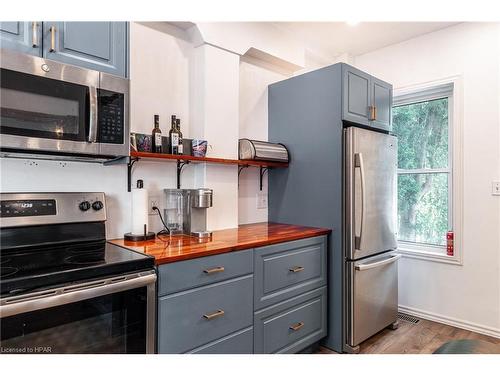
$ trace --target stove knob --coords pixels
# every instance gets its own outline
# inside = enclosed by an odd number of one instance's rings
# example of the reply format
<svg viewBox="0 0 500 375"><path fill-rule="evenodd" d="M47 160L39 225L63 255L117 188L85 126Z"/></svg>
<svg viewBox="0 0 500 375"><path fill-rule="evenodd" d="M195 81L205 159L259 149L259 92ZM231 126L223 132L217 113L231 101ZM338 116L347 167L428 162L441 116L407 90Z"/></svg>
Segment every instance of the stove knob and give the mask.
<svg viewBox="0 0 500 375"><path fill-rule="evenodd" d="M102 209L104 205L103 204L101 201L96 201L92 204L92 208L96 211L98 211Z"/></svg>
<svg viewBox="0 0 500 375"><path fill-rule="evenodd" d="M79 204L79 209L82 211L86 211L90 209L91 207L90 203L88 201L84 201Z"/></svg>

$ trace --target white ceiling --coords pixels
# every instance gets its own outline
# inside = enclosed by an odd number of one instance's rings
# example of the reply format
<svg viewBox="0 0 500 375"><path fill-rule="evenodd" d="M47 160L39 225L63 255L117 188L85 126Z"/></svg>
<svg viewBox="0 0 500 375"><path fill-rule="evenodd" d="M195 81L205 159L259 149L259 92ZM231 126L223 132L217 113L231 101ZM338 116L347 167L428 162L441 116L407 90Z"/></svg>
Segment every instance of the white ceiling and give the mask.
<svg viewBox="0 0 500 375"><path fill-rule="evenodd" d="M282 30L287 32L305 44L310 50L315 52L326 58L331 58L346 53L356 56L397 43L431 32L457 24L452 22L362 22L352 26L344 22L275 22L274 24Z"/></svg>

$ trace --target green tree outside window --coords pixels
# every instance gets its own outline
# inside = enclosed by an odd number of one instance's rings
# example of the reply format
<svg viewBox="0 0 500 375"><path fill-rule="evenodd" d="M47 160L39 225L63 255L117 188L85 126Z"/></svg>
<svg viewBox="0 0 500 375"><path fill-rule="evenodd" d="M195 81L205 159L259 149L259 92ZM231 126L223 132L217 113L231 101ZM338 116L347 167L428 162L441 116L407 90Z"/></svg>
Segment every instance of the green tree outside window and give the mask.
<svg viewBox="0 0 500 375"><path fill-rule="evenodd" d="M449 165L448 122L448 98L437 99L393 107L393 130L398 138L398 234L399 240L411 242L438 245L446 245L446 233L449 227L448 218L449 203L448 198Z"/></svg>

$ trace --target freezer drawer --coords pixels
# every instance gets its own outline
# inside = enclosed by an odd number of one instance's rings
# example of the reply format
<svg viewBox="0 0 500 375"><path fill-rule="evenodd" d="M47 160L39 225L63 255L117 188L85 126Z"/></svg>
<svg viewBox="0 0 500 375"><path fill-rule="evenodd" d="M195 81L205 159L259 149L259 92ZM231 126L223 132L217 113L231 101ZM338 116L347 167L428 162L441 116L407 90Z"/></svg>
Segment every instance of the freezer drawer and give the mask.
<svg viewBox="0 0 500 375"><path fill-rule="evenodd" d="M355 346L386 327L397 320L398 300L398 274L397 261L400 256L393 251L358 261L346 263L349 287L348 296L349 301L347 314L348 322L347 343L351 346Z"/></svg>

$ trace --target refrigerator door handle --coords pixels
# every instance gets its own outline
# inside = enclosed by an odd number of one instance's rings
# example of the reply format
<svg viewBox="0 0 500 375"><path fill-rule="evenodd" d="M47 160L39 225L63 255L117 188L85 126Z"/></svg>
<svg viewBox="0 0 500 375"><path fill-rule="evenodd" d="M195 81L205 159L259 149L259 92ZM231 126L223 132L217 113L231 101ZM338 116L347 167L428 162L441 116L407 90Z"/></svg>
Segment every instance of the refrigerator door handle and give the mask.
<svg viewBox="0 0 500 375"><path fill-rule="evenodd" d="M401 256L402 255L398 254L396 255L384 260L376 262L363 264L357 265L356 264L355 269L361 271L370 269L378 267L392 263L398 260Z"/></svg>
<svg viewBox="0 0 500 375"><path fill-rule="evenodd" d="M366 199L365 194L365 177L364 172L363 153L354 153L354 167L360 169L361 194L361 216L360 229L359 236L355 236L355 249L360 249L362 237L365 218L365 203Z"/></svg>

